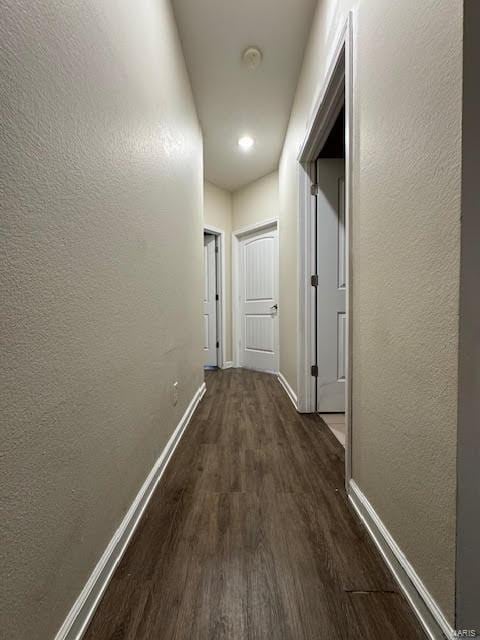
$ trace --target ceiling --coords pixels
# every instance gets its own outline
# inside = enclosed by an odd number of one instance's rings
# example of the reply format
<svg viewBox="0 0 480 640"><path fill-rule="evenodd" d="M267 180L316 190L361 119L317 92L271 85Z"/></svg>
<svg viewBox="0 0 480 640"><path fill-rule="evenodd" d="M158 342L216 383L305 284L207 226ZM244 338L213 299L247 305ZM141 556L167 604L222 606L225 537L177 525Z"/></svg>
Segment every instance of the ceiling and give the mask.
<svg viewBox="0 0 480 640"><path fill-rule="evenodd" d="M176 18L204 137L205 177L216 185L232 191L264 175L277 168L309 30L317 0L172 0ZM250 69L242 63L242 53L248 46L257 46L263 52L263 60L257 69ZM244 153L238 146L238 138L246 133L255 139L253 150Z"/></svg>

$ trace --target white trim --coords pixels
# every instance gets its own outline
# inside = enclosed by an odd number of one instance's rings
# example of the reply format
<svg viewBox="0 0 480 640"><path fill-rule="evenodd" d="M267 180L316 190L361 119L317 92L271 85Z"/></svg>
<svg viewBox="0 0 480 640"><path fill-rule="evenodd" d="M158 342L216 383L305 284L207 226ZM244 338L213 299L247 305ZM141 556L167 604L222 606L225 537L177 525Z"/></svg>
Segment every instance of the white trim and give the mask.
<svg viewBox="0 0 480 640"><path fill-rule="evenodd" d="M356 61L355 44L357 40L355 33L356 25L355 14L352 10L349 14L345 37L345 176L345 227L346 259L346 313L347 321L346 344L346 396L345 419L346 430L345 445L345 480L347 487L352 477L353 441L352 437L353 419L352 405L353 389L353 308L353 246L352 237L354 204L353 203L353 170L354 158L357 157L354 139L353 113L356 107L355 103L356 89Z"/></svg>
<svg viewBox="0 0 480 640"><path fill-rule="evenodd" d="M232 241L231 245L232 257L232 333L233 367L240 368L239 342L238 329L239 324L238 319L239 310L238 305L238 294L239 286L238 282L239 262L239 244L242 236L270 228L271 227L276 227L279 237L279 217L268 219L249 225L240 228L232 232ZM277 247L277 287L279 287L278 278L279 280L279 238L278 236ZM275 371L270 373L279 374Z"/></svg>
<svg viewBox="0 0 480 640"><path fill-rule="evenodd" d="M217 269L217 292L219 296L219 305L221 310L220 317L220 321L218 324L218 334L217 339L220 345L217 355L217 363L220 368L225 368L225 355L227 351L226 338L226 297L225 293L226 287L226 264L225 231L209 224L204 224L204 233L209 233L217 236L219 243L218 261L216 259Z"/></svg>
<svg viewBox="0 0 480 640"><path fill-rule="evenodd" d="M193 414L207 389L204 381L193 397L179 423L153 467L105 550L56 635L54 640L80 640L84 633L105 591L112 576L122 557L155 489L159 482Z"/></svg>
<svg viewBox="0 0 480 640"><path fill-rule="evenodd" d="M204 232L209 233L216 235L220 235L226 233L222 229L209 224L205 223L203 229L204 227Z"/></svg>
<svg viewBox="0 0 480 640"><path fill-rule="evenodd" d="M267 219L248 225L244 226L233 231L231 234L238 237L255 231L259 231L270 227L276 225L278 228L278 224L279 220L278 217Z"/></svg>
<svg viewBox="0 0 480 640"><path fill-rule="evenodd" d="M294 391L282 373L280 372L277 377L281 385L284 389L291 401L297 411L298 411L297 395Z"/></svg>
<svg viewBox="0 0 480 640"><path fill-rule="evenodd" d="M233 361L225 361L223 364L222 369L226 369L233 368L234 364Z"/></svg>
<svg viewBox="0 0 480 640"><path fill-rule="evenodd" d="M315 292L310 282L310 274L315 273L314 214L315 198L310 195L310 186L315 180L314 163L344 102L345 106L345 179L346 191L345 214L347 255L346 260L347 289L346 312L347 317L345 407L346 418L345 471L345 480L347 488L352 472L352 331L353 324L352 309L353 282L352 275L352 237L351 228L353 201L352 192L354 145L353 118L356 62L354 43L355 13L351 11L345 24L341 29L332 53L331 61L308 125L306 134L298 156L299 172L298 267L299 281L298 332L298 360L297 383L298 405L301 412L315 412L315 380L310 374L310 366L316 362Z"/></svg>
<svg viewBox="0 0 480 640"><path fill-rule="evenodd" d="M333 126L345 99L345 48L350 28L351 13L341 29L332 52L332 58L326 74L326 79L315 102L312 112L312 116L308 123L304 140L298 155L298 161L302 163L314 162L318 156Z"/></svg>
<svg viewBox="0 0 480 640"><path fill-rule="evenodd" d="M414 569L366 497L362 492L354 480L350 480L348 495L352 504L382 556L428 636L432 640L441 640L453 638L453 629Z"/></svg>

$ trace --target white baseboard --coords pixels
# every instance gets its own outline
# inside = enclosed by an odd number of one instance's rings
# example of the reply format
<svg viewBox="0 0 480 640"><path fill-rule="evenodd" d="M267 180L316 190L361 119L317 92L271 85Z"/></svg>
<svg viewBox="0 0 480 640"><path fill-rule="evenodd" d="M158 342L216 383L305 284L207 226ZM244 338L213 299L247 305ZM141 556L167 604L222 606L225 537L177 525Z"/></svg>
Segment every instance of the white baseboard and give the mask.
<svg viewBox="0 0 480 640"><path fill-rule="evenodd" d="M297 394L295 393L282 373L278 373L278 379L280 383L286 392L288 396L292 402L296 410L298 411L298 407Z"/></svg>
<svg viewBox="0 0 480 640"><path fill-rule="evenodd" d="M225 361L223 364L222 369L226 369L233 368L234 364L233 361Z"/></svg>
<svg viewBox="0 0 480 640"><path fill-rule="evenodd" d="M391 535L374 509L353 479L349 481L349 498L358 515L363 522L386 563L428 636L432 640L442 640L454 638L453 629L414 569Z"/></svg>
<svg viewBox="0 0 480 640"><path fill-rule="evenodd" d="M179 423L145 481L89 578L54 639L57 640L79 640L84 633L116 568L122 557L153 493L165 470L170 459L206 389L206 384L202 383L187 408Z"/></svg>

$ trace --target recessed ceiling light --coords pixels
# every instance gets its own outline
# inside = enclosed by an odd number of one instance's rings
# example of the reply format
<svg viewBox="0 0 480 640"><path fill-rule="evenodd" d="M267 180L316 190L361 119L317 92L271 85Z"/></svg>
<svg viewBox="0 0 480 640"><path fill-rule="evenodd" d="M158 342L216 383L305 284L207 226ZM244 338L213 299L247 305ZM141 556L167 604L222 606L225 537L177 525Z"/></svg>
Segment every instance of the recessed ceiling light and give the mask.
<svg viewBox="0 0 480 640"><path fill-rule="evenodd" d="M254 142L253 138L247 135L239 138L238 143L239 147L244 151L248 151L253 147L254 143Z"/></svg>

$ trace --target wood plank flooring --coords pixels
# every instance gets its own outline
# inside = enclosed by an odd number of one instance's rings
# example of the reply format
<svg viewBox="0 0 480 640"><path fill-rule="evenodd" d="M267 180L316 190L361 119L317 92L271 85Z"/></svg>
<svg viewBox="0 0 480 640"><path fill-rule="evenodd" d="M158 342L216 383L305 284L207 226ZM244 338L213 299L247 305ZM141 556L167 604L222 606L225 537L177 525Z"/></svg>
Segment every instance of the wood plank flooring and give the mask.
<svg viewBox="0 0 480 640"><path fill-rule="evenodd" d="M318 416L297 414L275 376L242 370L207 372L207 393L195 414L164 475L86 633L85 640L328 640L425 640L425 636L348 502L343 486L343 449Z"/></svg>

